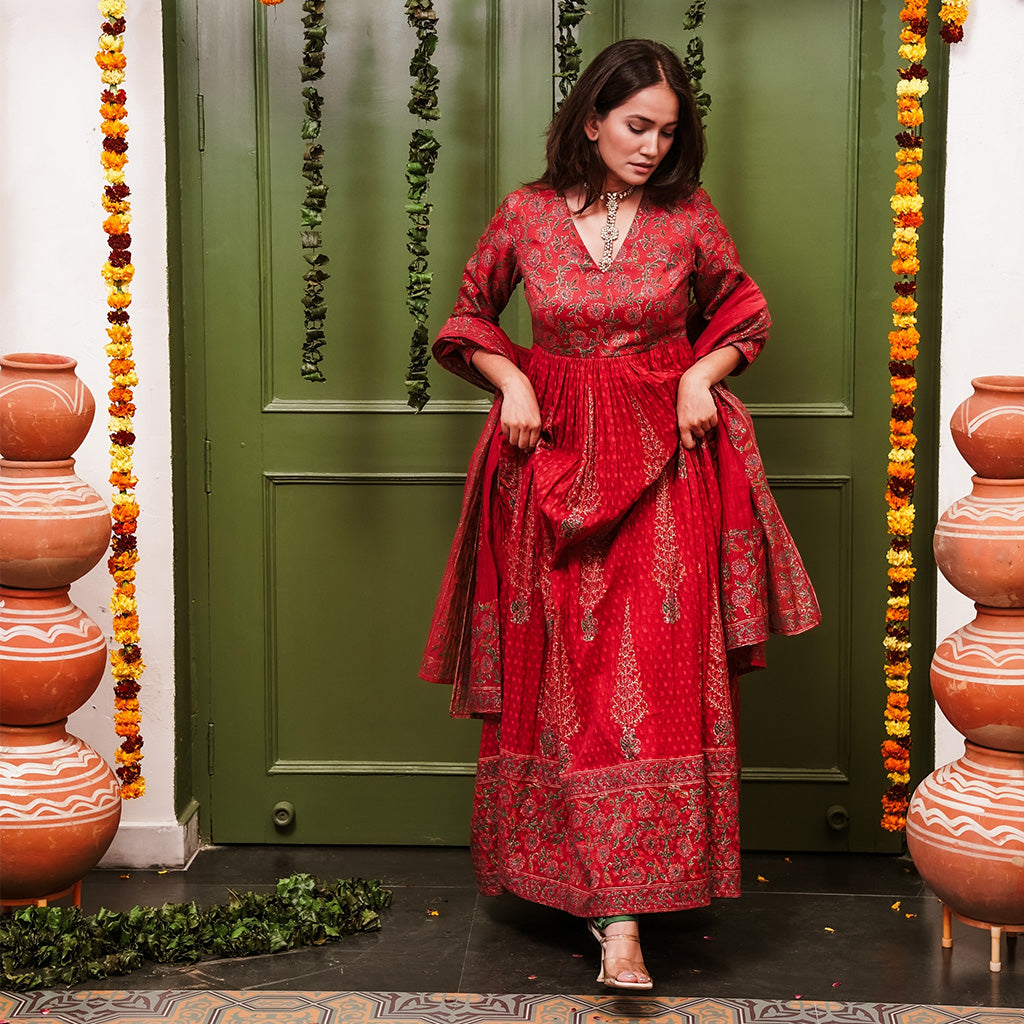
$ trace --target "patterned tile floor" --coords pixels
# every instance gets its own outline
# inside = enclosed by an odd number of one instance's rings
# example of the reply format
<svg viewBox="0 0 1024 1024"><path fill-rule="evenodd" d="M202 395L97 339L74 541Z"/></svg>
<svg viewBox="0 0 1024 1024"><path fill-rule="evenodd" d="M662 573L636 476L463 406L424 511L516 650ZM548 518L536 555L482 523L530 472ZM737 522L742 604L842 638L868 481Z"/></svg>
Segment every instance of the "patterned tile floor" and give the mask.
<svg viewBox="0 0 1024 1024"><path fill-rule="evenodd" d="M70 991L0 996L0 1021L83 1024L167 1020L169 1024L360 1023L366 1021L453 1024L504 1022L596 1024L649 1018L673 1024L743 1024L754 1021L860 1024L1024 1024L1024 957L1004 948L1002 973L988 971L988 935L954 922L954 949L941 949L941 909L906 859L879 855L745 854L743 896L699 910L644 919L645 958L657 984L652 998L614 999L595 983L597 946L575 918L510 897L488 898L477 895L467 850L458 848L233 846L204 849L186 871L94 871L82 883L85 912L193 900L206 905L225 900L228 888L266 890L280 877L302 870L326 879L353 876L382 878L395 893L382 930L318 947L246 960L207 961L188 966L148 964L132 975L93 981Z"/></svg>
<svg viewBox="0 0 1024 1024"><path fill-rule="evenodd" d="M767 1001L750 999L622 998L611 996L499 995L381 992L335 992L185 991L153 990L140 992L37 992L20 996L0 993L0 1019L6 1024L207 1024L630 1024L649 1020L661 1024L1022 1024L1024 1011L993 1008L801 1001Z"/></svg>

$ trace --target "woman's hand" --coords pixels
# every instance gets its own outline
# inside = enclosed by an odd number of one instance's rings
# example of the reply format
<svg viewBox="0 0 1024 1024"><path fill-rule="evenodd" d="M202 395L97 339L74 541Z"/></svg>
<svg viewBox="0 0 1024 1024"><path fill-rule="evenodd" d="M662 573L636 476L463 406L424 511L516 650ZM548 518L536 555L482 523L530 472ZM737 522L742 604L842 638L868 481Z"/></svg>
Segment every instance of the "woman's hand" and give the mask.
<svg viewBox="0 0 1024 1024"><path fill-rule="evenodd" d="M502 404L500 416L500 429L507 442L511 445L525 451L535 448L540 438L541 430L541 415L538 402L531 382L510 360L499 354L478 350L472 355L472 363L502 394Z"/></svg>
<svg viewBox="0 0 1024 1024"><path fill-rule="evenodd" d="M677 418L681 442L684 448L690 450L711 430L717 426L718 421L716 405L711 393L712 381L708 381L698 370L698 364L685 372L680 379L677 394Z"/></svg>

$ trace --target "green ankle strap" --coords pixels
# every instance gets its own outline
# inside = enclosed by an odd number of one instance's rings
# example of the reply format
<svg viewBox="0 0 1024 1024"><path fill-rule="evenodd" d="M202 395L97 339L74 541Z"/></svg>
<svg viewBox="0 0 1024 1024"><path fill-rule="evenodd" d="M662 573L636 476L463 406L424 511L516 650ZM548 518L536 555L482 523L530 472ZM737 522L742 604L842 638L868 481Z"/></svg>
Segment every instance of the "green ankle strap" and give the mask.
<svg viewBox="0 0 1024 1024"><path fill-rule="evenodd" d="M607 926L613 923L624 922L634 922L639 919L634 915L618 915L614 916L598 917L593 919L595 925L600 931L604 931Z"/></svg>

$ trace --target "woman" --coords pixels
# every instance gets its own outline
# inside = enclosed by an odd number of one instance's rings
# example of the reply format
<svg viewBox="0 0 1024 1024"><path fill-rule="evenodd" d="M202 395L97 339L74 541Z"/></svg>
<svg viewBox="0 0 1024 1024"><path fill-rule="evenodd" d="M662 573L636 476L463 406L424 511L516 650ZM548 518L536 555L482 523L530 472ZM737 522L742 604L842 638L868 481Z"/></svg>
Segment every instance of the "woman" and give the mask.
<svg viewBox="0 0 1024 1024"><path fill-rule="evenodd" d="M472 827L473 858L482 893L509 892L584 917L603 948L599 981L617 988L651 988L639 945L637 915L707 905L712 897L739 896L737 677L761 665L768 630L797 634L820 619L811 585L767 489L748 415L720 381L750 364L764 344L770 321L762 295L738 263L735 248L699 182L705 141L688 79L675 53L659 43L634 39L614 43L590 64L550 125L545 176L505 198L467 265L455 310L433 347L440 364L498 395L470 466L464 505L420 673L425 679L454 683L452 714L484 718ZM514 346L498 326L498 317L521 280L533 320L533 348Z"/></svg>

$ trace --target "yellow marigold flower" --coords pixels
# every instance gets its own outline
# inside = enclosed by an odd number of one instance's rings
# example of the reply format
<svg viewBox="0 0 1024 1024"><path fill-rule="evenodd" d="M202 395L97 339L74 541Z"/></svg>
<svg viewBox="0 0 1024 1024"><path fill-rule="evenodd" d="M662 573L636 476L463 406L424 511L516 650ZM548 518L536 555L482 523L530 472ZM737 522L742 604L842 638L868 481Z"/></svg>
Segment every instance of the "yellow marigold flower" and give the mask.
<svg viewBox="0 0 1024 1024"><path fill-rule="evenodd" d="M892 237L897 241L917 244L916 243L919 239L919 234L915 227L909 227L900 225L894 228Z"/></svg>
<svg viewBox="0 0 1024 1024"><path fill-rule="evenodd" d="M914 326L917 321L917 317L910 315L894 315L892 319L894 326L902 328Z"/></svg>
<svg viewBox="0 0 1024 1024"><path fill-rule="evenodd" d="M889 689L899 692L906 692L909 686L909 681L904 678L897 678L887 677L886 682Z"/></svg>
<svg viewBox="0 0 1024 1024"><path fill-rule="evenodd" d="M130 209L130 203L126 200L114 200L109 198L104 191L101 201L103 208L108 212L114 213L126 211Z"/></svg>
<svg viewBox="0 0 1024 1024"><path fill-rule="evenodd" d="M100 0L98 7L99 13L107 20L119 18L124 16L126 11L126 0Z"/></svg>
<svg viewBox="0 0 1024 1024"><path fill-rule="evenodd" d="M920 99L927 93L929 88L927 79L913 78L911 79L901 79L897 84L897 95L902 98L905 97L913 97Z"/></svg>
<svg viewBox="0 0 1024 1024"><path fill-rule="evenodd" d="M891 565L905 567L912 565L912 553L908 550L894 550L890 548L886 553L886 560Z"/></svg>
<svg viewBox="0 0 1024 1024"><path fill-rule="evenodd" d="M112 375L111 379L114 384L124 387L136 387L139 381L135 371L129 371L129 372Z"/></svg>
<svg viewBox="0 0 1024 1024"><path fill-rule="evenodd" d="M895 785L900 784L905 784L909 783L911 777L909 773L903 772L892 772L887 774L887 778Z"/></svg>
<svg viewBox="0 0 1024 1024"><path fill-rule="evenodd" d="M889 461L897 463L904 462L913 462L914 457L912 452L905 451L907 450L892 448L889 453Z"/></svg>
<svg viewBox="0 0 1024 1024"><path fill-rule="evenodd" d="M910 597L907 595L900 595L898 596L892 596L887 600L887 604L892 607L898 607L900 608L909 607L910 603Z"/></svg>
<svg viewBox="0 0 1024 1024"><path fill-rule="evenodd" d="M124 172L123 167L106 167L103 177L108 184L124 184Z"/></svg>
<svg viewBox="0 0 1024 1024"><path fill-rule="evenodd" d="M909 536L913 531L915 515L915 509L912 504L902 508L889 510L887 514L888 533L895 535Z"/></svg>
<svg viewBox="0 0 1024 1024"><path fill-rule="evenodd" d="M111 342L105 346L105 351L108 356L115 356L119 358L130 357L131 351L130 341L131 337L131 329L129 324L112 324L106 330Z"/></svg>
<svg viewBox="0 0 1024 1024"><path fill-rule="evenodd" d="M899 47L898 52L900 57L909 62L914 63L920 63L924 58L926 54L926 44L914 41L908 41ZM920 37L914 34L919 39Z"/></svg>
<svg viewBox="0 0 1024 1024"><path fill-rule="evenodd" d="M112 433L116 431L131 431L133 426L131 417L117 416L108 417L108 432Z"/></svg>
<svg viewBox="0 0 1024 1024"><path fill-rule="evenodd" d="M890 735L904 737L910 734L910 730L909 723L905 721L901 722L887 720L885 724L886 732Z"/></svg>
<svg viewBox="0 0 1024 1024"><path fill-rule="evenodd" d="M891 208L898 214L918 212L923 208L924 202L923 196L919 193L916 195L893 195L890 201Z"/></svg>
<svg viewBox="0 0 1024 1024"><path fill-rule="evenodd" d="M896 240L891 247L892 254L899 259L905 261L916 258L917 250L916 243L908 242L901 240Z"/></svg>
<svg viewBox="0 0 1024 1024"><path fill-rule="evenodd" d="M895 155L898 162L903 163L919 163L923 158L923 149L920 147L905 147L898 149Z"/></svg>
<svg viewBox="0 0 1024 1024"><path fill-rule="evenodd" d="M101 49L110 52L122 52L124 45L124 39L123 35L113 35L104 33L100 35L98 44Z"/></svg>
<svg viewBox="0 0 1024 1024"><path fill-rule="evenodd" d="M119 85L123 83L126 76L124 70L118 69L104 70L101 74L101 79L105 84L114 85Z"/></svg>
<svg viewBox="0 0 1024 1024"><path fill-rule="evenodd" d="M120 748L115 750L115 759L118 764L133 764L139 762L143 756L141 751L135 751L127 752Z"/></svg>

